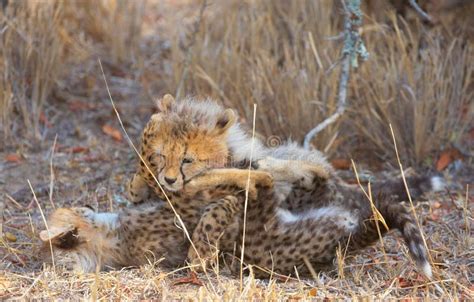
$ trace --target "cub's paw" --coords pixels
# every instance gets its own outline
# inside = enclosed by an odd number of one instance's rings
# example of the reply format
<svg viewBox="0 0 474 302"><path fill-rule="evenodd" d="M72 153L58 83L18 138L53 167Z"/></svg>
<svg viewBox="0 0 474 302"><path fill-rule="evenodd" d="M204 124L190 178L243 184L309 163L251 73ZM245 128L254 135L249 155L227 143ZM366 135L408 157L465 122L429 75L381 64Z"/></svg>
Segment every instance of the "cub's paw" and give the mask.
<svg viewBox="0 0 474 302"><path fill-rule="evenodd" d="M210 267L212 262L216 260L216 257L211 256L202 254L200 259L196 252L191 246L188 252L188 253L187 261L190 267L191 271L198 273L204 272Z"/></svg>
<svg viewBox="0 0 474 302"><path fill-rule="evenodd" d="M308 164L307 167L308 170L312 172L314 176L320 178L324 180L326 180L330 178L330 172L324 167L320 165L310 164Z"/></svg>
<svg viewBox="0 0 474 302"><path fill-rule="evenodd" d="M150 194L150 191L148 186L141 176L137 174L135 174L130 181L128 187L128 193L130 201L130 202L134 204L138 204L144 201L149 198Z"/></svg>
<svg viewBox="0 0 474 302"><path fill-rule="evenodd" d="M258 188L269 189L273 187L273 178L271 174L267 172L259 171L251 171L251 179L253 182L255 187Z"/></svg>
<svg viewBox="0 0 474 302"><path fill-rule="evenodd" d="M258 192L261 190L268 190L272 188L273 188L273 179L272 175L266 172L260 171L251 171L250 176L250 181L248 189L248 194L250 199L255 200L258 196Z"/></svg>

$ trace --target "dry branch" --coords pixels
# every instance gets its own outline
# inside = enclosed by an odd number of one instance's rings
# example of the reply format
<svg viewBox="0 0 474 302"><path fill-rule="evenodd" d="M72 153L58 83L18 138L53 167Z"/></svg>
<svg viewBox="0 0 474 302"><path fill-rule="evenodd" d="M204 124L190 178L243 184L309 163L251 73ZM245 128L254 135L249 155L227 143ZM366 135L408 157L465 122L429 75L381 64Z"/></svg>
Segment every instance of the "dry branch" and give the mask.
<svg viewBox="0 0 474 302"><path fill-rule="evenodd" d="M409 2L411 6L416 12L424 21L428 21L428 22L432 23L433 21L430 15L424 11L423 10L417 3L416 0L409 0Z"/></svg>
<svg viewBox="0 0 474 302"><path fill-rule="evenodd" d="M314 136L333 123L344 113L347 105L347 87L350 75L350 64L357 68L357 59L359 55L365 60L369 56L360 38L359 29L362 23L362 13L360 9L360 0L345 0L343 3L345 8L344 27L344 46L342 51L341 70L339 84L337 109L335 113L319 124L307 133L304 139L304 149L310 149L310 143Z"/></svg>

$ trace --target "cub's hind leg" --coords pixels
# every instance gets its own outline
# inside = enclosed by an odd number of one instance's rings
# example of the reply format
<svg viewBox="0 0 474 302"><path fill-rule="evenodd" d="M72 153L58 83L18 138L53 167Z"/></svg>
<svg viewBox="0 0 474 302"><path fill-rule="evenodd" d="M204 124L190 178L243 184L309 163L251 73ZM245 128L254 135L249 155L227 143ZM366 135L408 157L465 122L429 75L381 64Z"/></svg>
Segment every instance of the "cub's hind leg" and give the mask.
<svg viewBox="0 0 474 302"><path fill-rule="evenodd" d="M203 264L205 270L207 262L216 259L219 251L219 242L225 231L227 236L237 236L237 232L228 230L229 226L236 220L236 214L242 210L243 204L242 200L234 196L229 195L210 204L205 209L201 218L192 235L192 239L195 249L191 246L188 252L188 260L193 265ZM205 263L200 263L202 259ZM228 240L231 238L225 238Z"/></svg>
<svg viewBox="0 0 474 302"><path fill-rule="evenodd" d="M270 173L274 179L274 192L282 207L291 211L300 212L305 210L309 210L320 205L320 195L328 191L329 183L334 182L336 178L330 166L324 164L301 159L296 160L288 159L290 160L268 157L258 161L258 169Z"/></svg>

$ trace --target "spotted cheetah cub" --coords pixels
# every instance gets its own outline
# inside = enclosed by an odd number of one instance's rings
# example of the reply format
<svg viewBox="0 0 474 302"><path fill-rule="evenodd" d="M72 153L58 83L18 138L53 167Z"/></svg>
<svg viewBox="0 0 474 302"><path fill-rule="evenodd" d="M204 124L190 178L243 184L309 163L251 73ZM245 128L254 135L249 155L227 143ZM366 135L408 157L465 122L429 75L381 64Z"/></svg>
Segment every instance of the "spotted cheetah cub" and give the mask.
<svg viewBox="0 0 474 302"><path fill-rule="evenodd" d="M295 273L295 268L299 274L308 274L311 267L317 270L332 263L337 247L347 248L348 253L354 253L378 240L377 228L369 206L339 203L321 206L303 213L293 213L280 207L279 199L275 197L272 189L260 189L255 202L249 203L245 241L244 260L245 264L254 266L256 276L264 277L273 272L289 275ZM176 225L174 212L164 203L155 203L125 209L117 213L96 213L88 208L57 209L48 220L48 229L41 232L39 237L44 241L53 243L56 259L72 259L78 269L88 272L100 269L136 266L164 258L162 263L173 267L183 264L189 253L190 245L181 228ZM232 255L236 247L238 256L242 246L243 222L242 200L234 196L228 196L204 207L201 218L194 230L193 239L196 246L206 249L206 245L196 245L200 241L204 242L216 234L220 236L218 252L225 255ZM384 217L389 227L397 229L401 231L416 262L427 276L431 277L431 270L420 234L412 217L405 208L387 195L375 199L375 204ZM349 192L357 195L352 198L362 198L354 192ZM382 233L388 231L382 227Z"/></svg>
<svg viewBox="0 0 474 302"><path fill-rule="evenodd" d="M236 195L228 189L233 187L225 184L224 178L229 176L236 185L246 183L248 171L243 170L219 168L230 164L226 159L230 156L245 160L249 159L249 153L241 151L249 148L249 139L240 134L240 149L232 145L235 129L240 129L229 111L209 102L198 102L187 99L177 102L170 96L165 96L159 105L161 111L158 116L154 116L145 129L142 139L142 156L145 161L133 179L130 188L131 196L140 201L151 187L158 195L163 194L156 181L172 196L172 201L194 230L193 237L201 254L209 254L209 248L218 246L223 251L233 248L236 242L241 242L243 215L243 194ZM358 187L347 185L337 177L330 165L319 152L303 150L292 143L273 149L257 148L258 170L268 172L276 183L272 190L270 185L251 194L259 198L249 204L246 243L248 253L245 259L249 264L265 267L272 267L283 273L291 272L294 266L305 266L304 257L315 263L328 263L334 256L335 246L345 245L350 237L350 250L355 251L375 242L378 238L376 225L373 221L369 203ZM375 203L391 228L400 229L414 258L429 276L427 255L419 230L407 210L396 201L403 198L404 187L402 181L392 183L384 183L374 186L376 197ZM214 186L227 196L224 202L212 202L215 198L209 195L201 196L200 204L211 201L209 207L204 208L189 198L182 198L190 186L196 183L209 173L212 179L204 189ZM191 249L187 255L192 262L198 258Z"/></svg>
<svg viewBox="0 0 474 302"><path fill-rule="evenodd" d="M159 113L153 115L143 131L140 148L141 156L140 165L129 183L129 196L132 203L138 204L149 198L151 191L158 196L157 200L164 200L168 197L179 211L186 205L187 210L192 209L194 200L198 201L204 198L223 197L223 194L214 193L222 189L230 194L229 189L234 187L234 191L242 193L247 184L248 173L246 164L252 159L252 169L250 176L249 195L251 199L255 199L258 186L269 187L273 185L273 172L279 184L286 183L297 190L300 186L307 189L312 189L315 178L326 179L333 172L332 167L323 160L307 161L300 160L296 166L285 173L256 168L256 162L271 155L276 150L265 148L259 139L253 140L243 131L232 110L223 108L211 100L198 100L187 98L176 102L171 95L165 95L158 103ZM279 191L284 199L291 189L281 184ZM216 188L206 192L202 192L205 188ZM196 196L197 191L204 196Z"/></svg>
<svg viewBox="0 0 474 302"><path fill-rule="evenodd" d="M137 204L149 198L151 191L161 200L169 199L180 215L189 220L198 220L202 203L207 204L207 200L216 200L230 194L244 194L247 186L248 171L231 167L227 165L230 154L228 136L245 137L244 133L236 125L236 117L231 109L224 110L208 99L199 102L188 98L181 102L176 102L172 96L166 94L158 104L159 113L153 115L143 131L141 145L141 158L139 167L129 183L129 195L132 202ZM274 184L270 173L263 171L251 171L248 191L251 199L255 199L258 187L270 187ZM233 154L239 158L249 158L248 151L239 144L238 139L233 141Z"/></svg>
<svg viewBox="0 0 474 302"><path fill-rule="evenodd" d="M346 184L337 177L330 177L324 182L320 182L309 190L292 190L284 199L277 193L276 182L272 192L261 190L257 202L249 203L247 213L247 223L245 239L245 262L268 272L270 268L274 271L284 274L293 273L295 266L300 273L308 272L310 263L317 271L320 265L331 263L337 247L342 246L349 253L358 253L364 248L375 243L379 240L378 228L383 236L390 230L398 230L407 244L408 249L420 270L428 277L432 276L431 267L428 260L428 254L420 231L416 222L406 206L400 202L406 200L406 193L404 183L401 179L373 184L372 192L374 205L383 216L389 230L376 220L369 201L365 195L358 187ZM439 191L442 180L437 177L415 177L407 180L413 199L428 190ZM272 159L259 160L259 166L273 173L274 179L278 179L277 174L294 176L294 172L288 173L288 162ZM210 214L204 214L196 229L202 232L202 238L208 237L215 225L222 226ZM224 241L220 248L225 252L232 250L232 246L226 246ZM236 241L242 243L242 222ZM210 224L207 231L201 226ZM299 163L289 161L293 167ZM310 152L301 149L300 153ZM243 221L242 215L238 221Z"/></svg>
<svg viewBox="0 0 474 302"><path fill-rule="evenodd" d="M138 169L130 182L129 189L130 200L134 203L139 203L150 197L150 192L155 194L155 200L164 200L168 199L191 231L195 227L201 217L204 207L210 201L215 202L227 196L235 196L243 204L249 173L248 169L240 169L233 166L242 166L242 162L247 162L251 159L255 161L264 157L267 151L258 139L253 142L240 127L232 110L223 108L211 100L196 100L188 98L177 101L170 95L165 95L158 103L159 113L153 115L143 131L141 143L141 161ZM273 184L272 172L253 169L250 173L249 200L256 200L258 188L271 188ZM307 166L307 175L322 175L318 177L328 177L320 166L313 164ZM241 208L227 203L216 207L223 207L234 215ZM287 174L279 182L293 182ZM297 181L304 174L296 173ZM312 182L303 182L307 185L312 185Z"/></svg>

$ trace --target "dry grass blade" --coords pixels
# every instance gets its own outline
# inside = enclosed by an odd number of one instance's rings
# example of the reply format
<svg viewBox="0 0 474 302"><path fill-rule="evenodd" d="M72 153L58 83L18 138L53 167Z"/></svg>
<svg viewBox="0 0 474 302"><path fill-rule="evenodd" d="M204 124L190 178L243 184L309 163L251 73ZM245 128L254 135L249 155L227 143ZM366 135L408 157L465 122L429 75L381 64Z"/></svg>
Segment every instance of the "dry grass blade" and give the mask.
<svg viewBox="0 0 474 302"><path fill-rule="evenodd" d="M353 169L356 176L356 179L359 186L369 201L371 206L372 211L374 215L374 219L378 222L379 220L384 226L387 230L389 229L383 217L376 207L374 203L373 204L372 194L370 188L370 184L369 182L368 192L364 189L360 181L359 175L357 169L353 160L351 159ZM379 231L379 235L381 235L380 233Z"/></svg>
<svg viewBox="0 0 474 302"><path fill-rule="evenodd" d="M53 209L56 208L54 203L53 200L54 184L55 176L53 166L54 153L56 148L57 139L57 135L56 134L51 150L50 169L50 175L49 194L49 200L51 205Z"/></svg>
<svg viewBox="0 0 474 302"><path fill-rule="evenodd" d="M402 178L409 201L411 210L419 231L422 238L425 249L427 252L430 265L433 267L433 259L430 250L426 241L425 235L422 228L417 214L415 208L410 192L408 186L403 168L399 155L394 132L391 124L389 124L392 136L394 148L399 166ZM447 290L442 282L441 283L444 293L448 295L452 299L451 294Z"/></svg>
<svg viewBox="0 0 474 302"><path fill-rule="evenodd" d="M252 138L250 154L249 160L248 175L245 193L244 212L243 222L242 241L241 247L240 270L240 290L243 291L243 267L245 251L245 246L246 226L247 212L249 191L250 185L250 177L252 165L254 147L255 137L255 125L257 105L255 103L253 109L254 110L253 119L252 134Z"/></svg>
<svg viewBox="0 0 474 302"><path fill-rule="evenodd" d="M53 270L55 270L55 261L54 257L53 250L50 233L47 221L42 209L42 208L37 198L34 190L29 180L27 180L29 187L33 195L33 198L40 212L41 216L42 219L47 231L49 239L49 245L51 256L53 266Z"/></svg>

